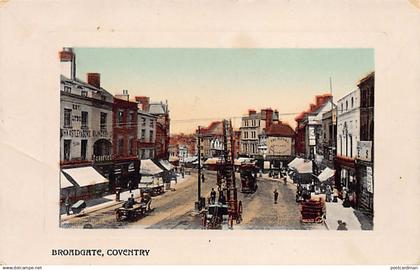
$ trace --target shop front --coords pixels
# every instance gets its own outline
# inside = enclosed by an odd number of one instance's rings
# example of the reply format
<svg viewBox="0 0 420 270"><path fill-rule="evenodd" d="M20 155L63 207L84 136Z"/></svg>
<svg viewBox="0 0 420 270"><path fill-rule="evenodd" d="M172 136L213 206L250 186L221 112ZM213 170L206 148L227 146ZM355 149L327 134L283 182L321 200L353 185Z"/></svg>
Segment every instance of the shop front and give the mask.
<svg viewBox="0 0 420 270"><path fill-rule="evenodd" d="M373 171L373 163L359 160L356 160L356 169L357 177L360 182L360 186L358 192L358 196L359 200L357 205L359 209L363 210L370 213L373 213L373 194L374 190Z"/></svg>
<svg viewBox="0 0 420 270"><path fill-rule="evenodd" d="M335 159L335 168L336 172L335 177L335 186L337 189L339 198L344 200L348 196L350 203L353 208L357 208L358 195L357 197L358 189L358 183L356 175L356 170L355 161L356 160L344 157L338 156Z"/></svg>

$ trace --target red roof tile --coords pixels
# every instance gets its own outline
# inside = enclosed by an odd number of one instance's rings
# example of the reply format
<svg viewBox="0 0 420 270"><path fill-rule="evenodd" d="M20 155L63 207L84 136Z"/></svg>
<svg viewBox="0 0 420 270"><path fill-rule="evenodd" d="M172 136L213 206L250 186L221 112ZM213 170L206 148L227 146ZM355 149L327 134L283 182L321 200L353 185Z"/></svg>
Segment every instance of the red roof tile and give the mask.
<svg viewBox="0 0 420 270"><path fill-rule="evenodd" d="M281 123L275 123L266 129L266 132L267 136L286 136L291 137L295 136L295 132L294 131L290 126L290 125L279 122Z"/></svg>

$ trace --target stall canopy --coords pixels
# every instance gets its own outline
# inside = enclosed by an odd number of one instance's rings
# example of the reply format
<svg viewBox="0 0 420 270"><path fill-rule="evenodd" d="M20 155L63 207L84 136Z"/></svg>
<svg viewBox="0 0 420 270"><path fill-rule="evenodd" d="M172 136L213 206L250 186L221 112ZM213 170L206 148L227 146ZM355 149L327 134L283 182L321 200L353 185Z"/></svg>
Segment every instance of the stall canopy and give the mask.
<svg viewBox="0 0 420 270"><path fill-rule="evenodd" d="M296 158L288 164L289 167L295 169L297 172L302 174L307 173L312 173L313 170L312 165L312 161L308 160L305 160L301 158Z"/></svg>
<svg viewBox="0 0 420 270"><path fill-rule="evenodd" d="M93 185L109 182L107 181L109 180L104 177L92 167L90 166L86 166L88 167L73 168L69 169L64 169L62 170L63 174L67 177L70 182L74 181L75 182L76 182L79 187L83 187Z"/></svg>
<svg viewBox="0 0 420 270"><path fill-rule="evenodd" d="M62 173L64 172L61 172L60 175L60 185L61 189L70 187L74 187L75 185L69 181L67 177Z"/></svg>
<svg viewBox="0 0 420 270"><path fill-rule="evenodd" d="M220 158L211 158L207 159L204 163L204 165L214 165L219 163L220 162Z"/></svg>
<svg viewBox="0 0 420 270"><path fill-rule="evenodd" d="M183 159L184 163L192 163L196 161L197 161L198 164L197 158L198 159L195 155L194 157L188 157Z"/></svg>
<svg viewBox="0 0 420 270"><path fill-rule="evenodd" d="M335 170L329 169L331 168L326 167L321 173L318 177L319 181L323 182L329 179L335 175Z"/></svg>
<svg viewBox="0 0 420 270"><path fill-rule="evenodd" d="M166 160L159 160L159 162L165 169L169 171L173 169L175 167Z"/></svg>
<svg viewBox="0 0 420 270"><path fill-rule="evenodd" d="M155 175L163 172L164 171L151 160L149 159L145 159L140 161L140 173L143 175Z"/></svg>
<svg viewBox="0 0 420 270"><path fill-rule="evenodd" d="M240 157L240 158L234 160L234 165L240 166L241 164L246 163L251 163L251 159L249 158Z"/></svg>

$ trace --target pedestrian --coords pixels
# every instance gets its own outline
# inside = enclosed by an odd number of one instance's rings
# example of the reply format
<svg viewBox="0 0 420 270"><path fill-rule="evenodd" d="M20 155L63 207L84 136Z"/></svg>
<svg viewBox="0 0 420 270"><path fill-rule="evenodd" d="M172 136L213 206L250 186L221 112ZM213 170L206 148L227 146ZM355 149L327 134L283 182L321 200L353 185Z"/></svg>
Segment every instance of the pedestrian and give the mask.
<svg viewBox="0 0 420 270"><path fill-rule="evenodd" d="M213 187L210 193L210 195L211 203L214 204L216 199L216 192Z"/></svg>
<svg viewBox="0 0 420 270"><path fill-rule="evenodd" d="M132 180L129 180L128 185L129 192L132 193L132 189L133 183L132 185Z"/></svg>
<svg viewBox="0 0 420 270"><path fill-rule="evenodd" d="M183 179L185 175L185 171L184 167L181 167L181 171L182 177Z"/></svg>
<svg viewBox="0 0 420 270"><path fill-rule="evenodd" d="M223 205L226 204L226 197L225 197L223 192L222 189L219 193L219 197L218 202Z"/></svg>
<svg viewBox="0 0 420 270"><path fill-rule="evenodd" d="M346 226L346 223L341 220L339 220L337 221L339 225L338 224L337 230L348 230Z"/></svg>
<svg viewBox="0 0 420 270"><path fill-rule="evenodd" d="M274 204L277 204L278 196L278 192L276 188L273 192L274 196Z"/></svg>
<svg viewBox="0 0 420 270"><path fill-rule="evenodd" d="M70 215L70 207L69 196L67 195L65 202L66 214L69 215Z"/></svg>
<svg viewBox="0 0 420 270"><path fill-rule="evenodd" d="M203 173L201 176L201 177L203 184L205 181L205 177Z"/></svg>

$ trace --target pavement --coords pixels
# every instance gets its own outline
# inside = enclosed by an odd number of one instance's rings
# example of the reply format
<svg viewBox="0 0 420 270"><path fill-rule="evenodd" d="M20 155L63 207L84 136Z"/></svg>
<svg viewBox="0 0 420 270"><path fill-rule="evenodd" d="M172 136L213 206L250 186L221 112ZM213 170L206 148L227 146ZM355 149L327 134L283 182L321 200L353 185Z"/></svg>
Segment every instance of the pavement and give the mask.
<svg viewBox="0 0 420 270"><path fill-rule="evenodd" d="M97 198L85 201L86 203L86 207L81 213L77 214L73 214L67 215L65 212L65 208L63 205L60 209L60 220L63 222L79 216L85 215L107 208L119 205L130 198L133 193L135 199L140 198L140 189L136 189L131 191L125 191L120 194L120 201L116 201L116 195L112 194L106 195L100 198ZM190 175L185 175L185 177L183 178L179 176L176 183L173 179L171 182L171 191L176 191L176 185L188 180L193 176Z"/></svg>
<svg viewBox="0 0 420 270"><path fill-rule="evenodd" d="M325 225L328 230L337 230L340 225L340 230L373 230L373 217L351 207L347 208L343 207L342 200L338 199L338 202L326 202L326 218L324 222ZM269 174L263 174L262 179L267 180L283 182L284 180L280 178L272 178L267 175ZM293 183L293 182L288 175L287 180L288 183Z"/></svg>

